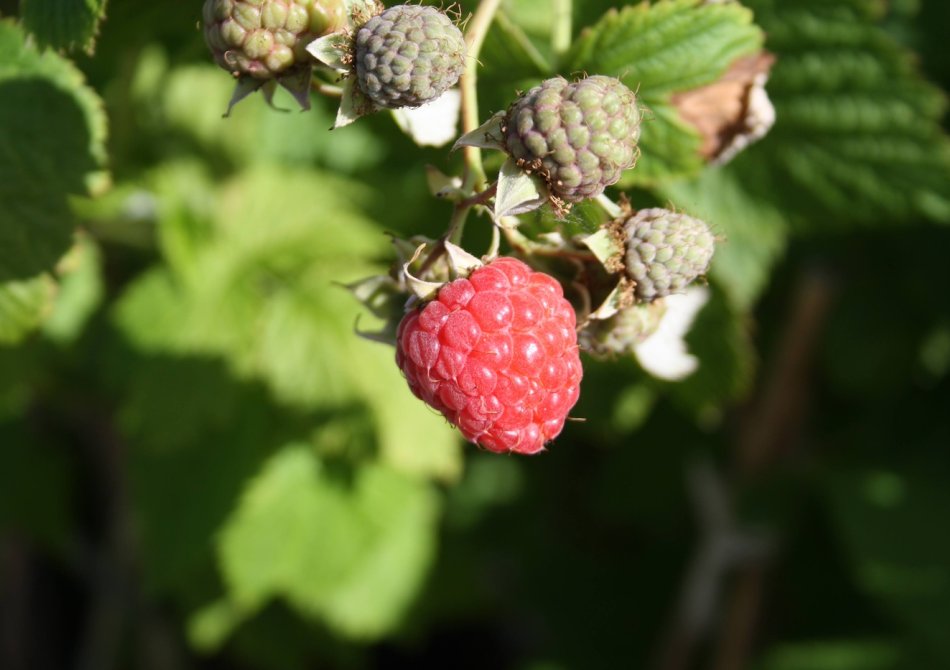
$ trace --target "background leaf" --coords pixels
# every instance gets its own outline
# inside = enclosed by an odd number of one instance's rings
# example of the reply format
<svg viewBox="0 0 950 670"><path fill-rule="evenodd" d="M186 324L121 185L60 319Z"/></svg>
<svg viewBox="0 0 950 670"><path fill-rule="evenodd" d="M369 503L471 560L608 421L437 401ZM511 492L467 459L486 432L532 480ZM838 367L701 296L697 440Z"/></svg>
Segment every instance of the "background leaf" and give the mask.
<svg viewBox="0 0 950 670"><path fill-rule="evenodd" d="M58 50L82 49L89 53L93 52L100 22L105 18L106 0L21 0L20 14L24 25L36 38L41 46L49 46Z"/></svg>
<svg viewBox="0 0 950 670"><path fill-rule="evenodd" d="M55 290L55 283L48 275L44 274L32 279L0 283L0 345L8 345L15 344L24 338L41 323L45 315L50 311Z"/></svg>
<svg viewBox="0 0 950 670"><path fill-rule="evenodd" d="M235 605L245 610L259 608L269 597L284 596L305 614L323 617L336 628L349 635L374 638L396 625L432 555L431 526L434 520L434 500L424 487L382 468L359 469L351 478L335 476L304 445L289 446L274 456L247 491L242 502L221 533L220 548L223 572Z"/></svg>
<svg viewBox="0 0 950 670"><path fill-rule="evenodd" d="M760 149L738 165L744 181L764 192L783 194L783 208L800 213L808 226L875 221L900 221L920 217L950 222L950 141L938 125L945 108L945 97L937 88L921 79L911 58L884 30L863 19L861 10L837 3L818 6L805 0L778 3L765 0L748 2L768 35L767 47L779 56L767 89L776 108L777 122Z"/></svg>
<svg viewBox="0 0 950 670"><path fill-rule="evenodd" d="M4 102L0 109L0 177L0 280L24 279L49 270L70 245L75 221L67 202L67 195L84 193L92 173L104 163L106 120L99 97L84 85L82 75L71 63L49 51L41 53L28 43L19 28L8 22L0 22L0 97Z"/></svg>

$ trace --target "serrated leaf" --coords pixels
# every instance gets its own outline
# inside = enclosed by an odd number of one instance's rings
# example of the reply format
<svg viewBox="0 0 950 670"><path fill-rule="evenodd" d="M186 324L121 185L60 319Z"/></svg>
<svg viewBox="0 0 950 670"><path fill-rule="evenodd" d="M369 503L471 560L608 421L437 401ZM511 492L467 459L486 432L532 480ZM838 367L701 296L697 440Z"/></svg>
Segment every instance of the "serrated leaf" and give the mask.
<svg viewBox="0 0 950 670"><path fill-rule="evenodd" d="M673 92L697 87L714 81L736 58L756 52L762 45L762 33L752 22L752 12L737 3L704 4L694 0L661 0L653 3L646 2L610 11L596 24L584 30L573 46L566 59L570 70L612 75L620 78L649 104Z"/></svg>
<svg viewBox="0 0 950 670"><path fill-rule="evenodd" d="M626 171L620 186L653 185L669 177L683 176L698 172L704 163L699 155L701 140L696 130L682 120L670 102L672 93L692 89L713 82L738 58L757 52L763 41L761 32L752 22L752 13L737 3L703 4L693 0L663 0L652 4L648 2L608 12L599 22L585 30L574 44L566 59L571 70L617 76L636 93L644 109L640 141L641 156L635 169Z"/></svg>
<svg viewBox="0 0 950 670"><path fill-rule="evenodd" d="M747 192L729 168L704 170L695 180L669 182L659 190L680 209L703 220L710 226L717 238L710 274L726 290L735 307L744 311L750 309L767 285L774 265L784 250L787 233L787 224L781 213L767 202L753 196Z"/></svg>
<svg viewBox="0 0 950 670"><path fill-rule="evenodd" d="M332 410L354 405L371 410L381 459L399 469L448 479L457 475L459 454L456 437L443 421L412 396L393 361L392 350L360 339L353 330L363 307L340 285L379 272L366 258L388 254L387 238L352 207L363 196L360 187L323 173L260 166L223 185L209 201L182 187L182 179L195 173L188 165L172 167L154 182L164 217L159 226L171 267L154 269L135 282L119 302L115 314L121 332L143 352L221 356L239 379L262 380L281 403L304 410ZM400 393L400 416L394 416L388 403ZM429 436L423 443L413 441L417 431ZM366 444L353 437L354 446Z"/></svg>
<svg viewBox="0 0 950 670"><path fill-rule="evenodd" d="M44 274L32 279L17 281L0 282L0 345L12 345L20 341L39 326L46 314L51 310L56 287L51 277Z"/></svg>
<svg viewBox="0 0 950 670"><path fill-rule="evenodd" d="M552 67L547 56L541 52L525 29L532 30L532 26L525 23L523 17L511 17L503 11L498 13L487 34L479 56L480 66L480 77L487 81L498 82L504 81L511 82L536 77L543 77L552 74ZM541 8L543 17L550 21L550 14L542 3L532 2L533 8ZM514 3L508 3L506 10L510 12ZM546 26L541 32L535 34L546 34L548 29Z"/></svg>
<svg viewBox="0 0 950 670"><path fill-rule="evenodd" d="M435 497L428 487L378 466L361 467L349 478L337 476L304 445L290 445L274 456L248 489L242 501L221 533L218 553L229 594L237 608L253 612L275 597L283 597L304 614L324 619L333 628L351 637L373 639L393 629L419 586L434 553Z"/></svg>
<svg viewBox="0 0 950 670"><path fill-rule="evenodd" d="M68 50L79 48L91 54L93 52L100 23L105 17L106 0L20 0L20 17L26 29L31 32L41 46L49 46L56 50Z"/></svg>
<svg viewBox="0 0 950 670"><path fill-rule="evenodd" d="M769 35L768 48L779 56L767 89L778 114L776 124L758 152L739 163L744 178L762 193L781 194L785 209L798 213L807 225L902 220L918 217L950 222L950 142L939 124L945 106L942 92L922 80L906 54L883 29L869 22L866 13L847 6L817 4L801 0L779 3L756 0L749 3Z"/></svg>
<svg viewBox="0 0 950 670"><path fill-rule="evenodd" d="M0 280L27 279L50 270L70 245L75 221L67 202L67 195L84 193L94 172L104 161L106 120L99 97L84 85L82 75L71 63L51 51L41 53L28 43L22 32L13 24L0 21L0 135L4 140L0 145Z"/></svg>

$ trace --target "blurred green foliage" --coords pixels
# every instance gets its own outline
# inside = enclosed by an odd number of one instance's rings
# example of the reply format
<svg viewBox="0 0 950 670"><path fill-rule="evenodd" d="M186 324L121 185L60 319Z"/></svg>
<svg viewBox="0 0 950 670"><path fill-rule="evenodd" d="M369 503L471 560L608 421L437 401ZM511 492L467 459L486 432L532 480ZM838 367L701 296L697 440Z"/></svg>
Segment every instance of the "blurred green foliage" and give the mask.
<svg viewBox="0 0 950 670"><path fill-rule="evenodd" d="M552 2L505 0L478 61L482 117L505 107L516 92L551 74L613 73L637 88L647 114L640 164L623 185L635 205L669 204L709 221L721 240L708 280L711 297L685 340L700 368L681 383L654 380L633 359L588 362L576 417L546 455L525 460L477 452L408 392L387 348L355 336L376 324L340 285L384 270L391 259L387 233L439 235L452 210L426 193L425 165L456 173L461 159L445 149L418 148L383 114L331 133L334 102L315 98L309 113L273 111L254 95L223 120L233 81L211 62L196 28L201 4L23 0L1 4L0 109L0 642L0 667L396 668L408 666L532 668L709 667L766 670L936 670L950 666L950 537L943 529L950 510L950 300L949 296L950 151L944 114L950 63L945 47L946 3L794 0L704 4L691 0L573 2L574 43L565 54L551 47ZM676 115L671 95L716 81L735 59L764 47L778 56L768 88L778 116L772 132L724 168L703 166L697 133ZM720 498L696 476L704 468L720 475L726 520L716 517ZM571 232L589 230L596 215L579 206L563 225ZM488 240L487 219L473 219L465 242L475 251ZM768 538L767 557L738 552L744 538ZM710 563L716 545L733 558ZM556 223L537 216L538 231Z"/></svg>

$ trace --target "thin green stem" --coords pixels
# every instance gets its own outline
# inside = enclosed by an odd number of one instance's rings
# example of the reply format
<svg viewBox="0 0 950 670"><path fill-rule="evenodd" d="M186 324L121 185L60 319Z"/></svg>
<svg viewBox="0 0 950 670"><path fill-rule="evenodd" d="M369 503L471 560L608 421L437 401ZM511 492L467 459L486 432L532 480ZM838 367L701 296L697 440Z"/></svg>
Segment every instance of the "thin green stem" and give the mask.
<svg viewBox="0 0 950 670"><path fill-rule="evenodd" d="M552 49L556 57L559 57L566 53L571 44L572 32L572 0L552 0L553 17L554 21L551 40Z"/></svg>
<svg viewBox="0 0 950 670"><path fill-rule="evenodd" d="M467 48L467 62L460 81L462 98L462 132L467 133L476 129L480 124L477 94L477 79L478 57L489 28L502 0L482 0L467 27L465 37ZM464 177L464 189L475 191L484 190L486 180L481 158L480 148L465 146L464 151L465 172Z"/></svg>
<svg viewBox="0 0 950 670"><path fill-rule="evenodd" d="M321 95L333 98L338 98L342 97L343 91L342 87L334 85L315 79L311 81L311 90Z"/></svg>
<svg viewBox="0 0 950 670"><path fill-rule="evenodd" d="M477 93L477 79L478 57L489 28L501 3L501 0L482 0L467 26L465 37L467 48L467 59L465 69L460 80L462 133L468 133L480 126ZM425 262L424 267L429 266L445 252L445 240L460 245L468 214L472 207L482 203L480 195L486 188L486 178L479 148L466 146L464 152L463 191L474 194L474 196L456 204L446 231Z"/></svg>

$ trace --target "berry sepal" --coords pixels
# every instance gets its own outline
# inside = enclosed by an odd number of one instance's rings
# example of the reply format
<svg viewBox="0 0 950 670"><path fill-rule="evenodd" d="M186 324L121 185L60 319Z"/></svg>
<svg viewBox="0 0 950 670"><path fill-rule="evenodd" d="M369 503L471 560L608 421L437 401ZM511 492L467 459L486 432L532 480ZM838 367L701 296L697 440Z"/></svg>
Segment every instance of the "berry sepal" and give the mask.
<svg viewBox="0 0 950 670"><path fill-rule="evenodd" d="M545 202L550 199L550 195L542 180L538 176L525 171L514 160L509 159L503 165L499 173L493 213L493 217L496 223L504 228L517 227L517 219L506 218L538 209Z"/></svg>
<svg viewBox="0 0 950 670"><path fill-rule="evenodd" d="M466 146L504 151L503 128L505 116L505 112L497 112L475 130L466 133L457 139L452 149L454 151Z"/></svg>

